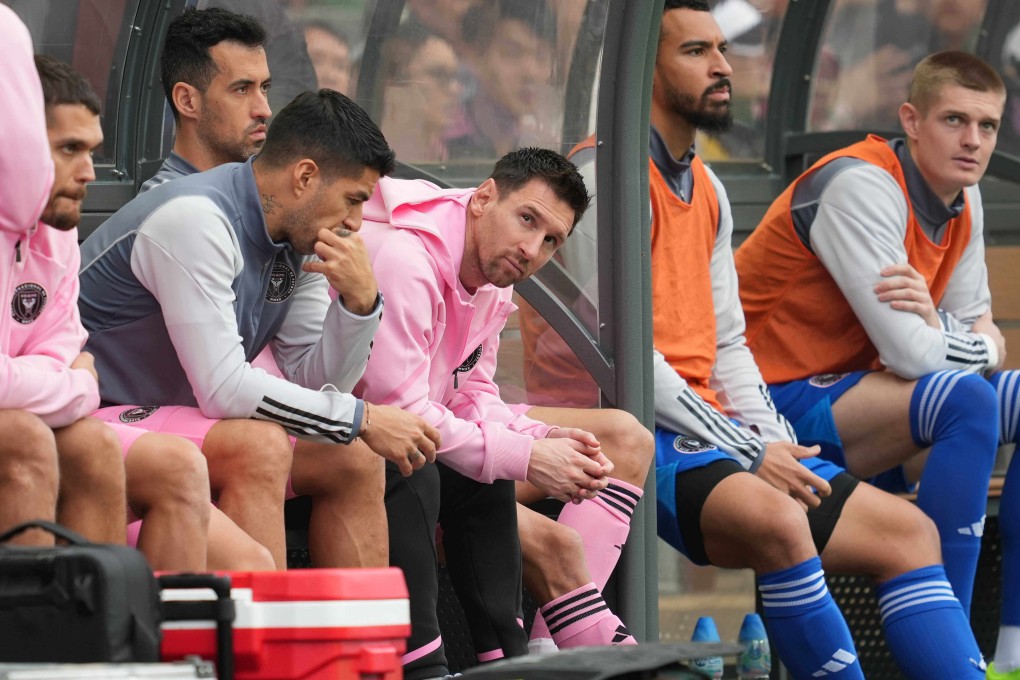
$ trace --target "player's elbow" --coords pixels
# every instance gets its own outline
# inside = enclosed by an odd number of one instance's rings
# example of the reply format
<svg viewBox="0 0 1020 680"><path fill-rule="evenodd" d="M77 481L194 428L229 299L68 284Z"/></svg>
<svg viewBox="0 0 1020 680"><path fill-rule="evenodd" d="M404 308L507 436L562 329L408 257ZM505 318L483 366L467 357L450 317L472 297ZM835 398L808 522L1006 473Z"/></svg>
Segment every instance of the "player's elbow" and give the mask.
<svg viewBox="0 0 1020 680"><path fill-rule="evenodd" d="M198 397L198 406L202 414L208 418L218 420L244 418L252 417L250 413L243 413L239 410L237 401L225 398L221 394L215 393L205 398Z"/></svg>
<svg viewBox="0 0 1020 680"><path fill-rule="evenodd" d="M882 354L880 360L887 370L905 380L916 380L939 369L939 362L924 354L914 354L898 352L888 352Z"/></svg>

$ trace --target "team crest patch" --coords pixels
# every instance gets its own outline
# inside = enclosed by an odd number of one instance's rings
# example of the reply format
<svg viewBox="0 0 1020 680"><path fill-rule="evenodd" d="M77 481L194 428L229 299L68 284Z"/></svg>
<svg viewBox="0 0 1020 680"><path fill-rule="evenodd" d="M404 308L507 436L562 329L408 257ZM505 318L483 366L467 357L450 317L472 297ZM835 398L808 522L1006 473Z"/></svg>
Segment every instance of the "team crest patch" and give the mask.
<svg viewBox="0 0 1020 680"><path fill-rule="evenodd" d="M814 387L825 388L835 384L850 374L848 373L833 373L829 374L823 374L811 377L809 380L809 384Z"/></svg>
<svg viewBox="0 0 1020 680"><path fill-rule="evenodd" d="M482 345L479 345L472 353L456 370L457 373L465 373L473 369L480 359L482 352Z"/></svg>
<svg viewBox="0 0 1020 680"><path fill-rule="evenodd" d="M126 410L119 415L119 420L124 423L133 423L138 422L152 415L160 407L156 406L140 406Z"/></svg>
<svg viewBox="0 0 1020 680"><path fill-rule="evenodd" d="M21 324L29 324L36 320L41 314L47 302L47 293L41 285L34 283L23 283L16 287L11 304L11 311L13 319Z"/></svg>
<svg viewBox="0 0 1020 680"><path fill-rule="evenodd" d="M677 452L687 454L716 450L716 447L689 436L680 435L675 438L673 443L673 447Z"/></svg>
<svg viewBox="0 0 1020 680"><path fill-rule="evenodd" d="M266 301L273 303L279 303L289 298L294 291L296 284L296 275L294 271L288 264L281 262L276 262L273 266L270 276L268 289L266 295Z"/></svg>

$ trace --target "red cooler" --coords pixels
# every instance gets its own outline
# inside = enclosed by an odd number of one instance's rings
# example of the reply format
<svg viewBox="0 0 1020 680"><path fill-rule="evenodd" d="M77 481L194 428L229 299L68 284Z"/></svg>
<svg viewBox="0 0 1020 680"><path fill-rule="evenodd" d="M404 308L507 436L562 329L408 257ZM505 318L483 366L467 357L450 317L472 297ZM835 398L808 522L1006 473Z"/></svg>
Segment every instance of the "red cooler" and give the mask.
<svg viewBox="0 0 1020 680"><path fill-rule="evenodd" d="M396 568L378 569L302 569L283 572L229 572L236 615L233 634L235 679L240 680L400 680L402 676L401 660L410 630L408 594L402 573ZM162 658L169 661L196 654L208 660L216 657L215 624L202 621L164 622L163 628ZM163 590L163 600L191 600L212 599L212 590Z"/></svg>

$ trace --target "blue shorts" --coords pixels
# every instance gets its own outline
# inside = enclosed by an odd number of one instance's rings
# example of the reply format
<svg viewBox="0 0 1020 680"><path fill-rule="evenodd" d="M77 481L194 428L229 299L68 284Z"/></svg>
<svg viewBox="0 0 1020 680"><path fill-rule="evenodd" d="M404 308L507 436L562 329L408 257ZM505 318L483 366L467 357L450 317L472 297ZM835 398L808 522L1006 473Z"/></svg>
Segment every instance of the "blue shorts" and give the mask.
<svg viewBox="0 0 1020 680"><path fill-rule="evenodd" d="M713 445L701 441L696 438L657 427L655 432L656 454L657 532L661 538L697 564L707 563L699 554L698 550L689 550L682 536L679 526L679 507L692 503L677 503L677 477L696 469L705 467L719 461L728 461L739 468L736 457ZM826 481L830 481L845 470L831 462L817 457L801 461L807 468ZM698 499L697 507L711 492L710 488L701 489L689 488L690 495ZM720 476L713 484L721 480Z"/></svg>
<svg viewBox="0 0 1020 680"><path fill-rule="evenodd" d="M769 385L769 390L777 410L785 416L796 432L799 443L806 446L817 445L821 448L820 458L830 461L843 468L847 467L844 449L832 415L832 405L871 371L856 371L842 374L824 374L805 379ZM909 483L900 465L866 481L879 488L892 493L913 492L917 485Z"/></svg>

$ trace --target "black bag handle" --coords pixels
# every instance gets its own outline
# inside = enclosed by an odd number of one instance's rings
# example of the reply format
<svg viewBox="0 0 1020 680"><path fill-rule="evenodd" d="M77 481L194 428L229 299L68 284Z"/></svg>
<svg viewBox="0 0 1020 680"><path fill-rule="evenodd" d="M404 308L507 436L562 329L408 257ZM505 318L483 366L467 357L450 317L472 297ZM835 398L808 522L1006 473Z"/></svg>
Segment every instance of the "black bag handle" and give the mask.
<svg viewBox="0 0 1020 680"><path fill-rule="evenodd" d="M216 657L217 677L221 680L234 680L233 622L235 618L235 606L231 594L231 577L205 573L171 573L158 576L157 580L162 590L177 589L207 588L213 590L216 600L212 601L162 601L162 608L165 621L197 620L212 620L216 623L217 659Z"/></svg>
<svg viewBox="0 0 1020 680"><path fill-rule="evenodd" d="M30 520L16 525L0 535L0 543L6 542L25 531L35 528L39 529L43 529L51 533L58 538L66 540L69 544L78 545L90 545L89 541L79 534L57 523L45 520L40 519L36 520Z"/></svg>

